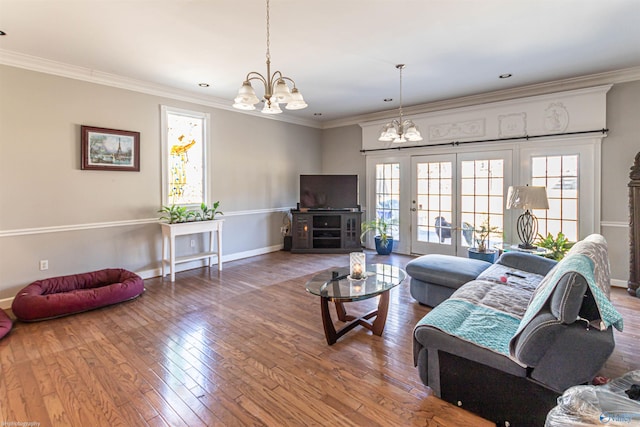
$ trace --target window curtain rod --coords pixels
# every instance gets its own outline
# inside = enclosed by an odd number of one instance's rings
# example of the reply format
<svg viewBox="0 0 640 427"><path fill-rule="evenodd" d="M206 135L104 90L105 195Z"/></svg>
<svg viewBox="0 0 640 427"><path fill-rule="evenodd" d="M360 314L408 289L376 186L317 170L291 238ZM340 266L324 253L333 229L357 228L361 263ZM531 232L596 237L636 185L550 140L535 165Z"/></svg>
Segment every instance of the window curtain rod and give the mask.
<svg viewBox="0 0 640 427"><path fill-rule="evenodd" d="M605 136L610 129L606 128L597 130L569 132L549 134L535 135L527 135L519 137L512 137L489 139L465 141L456 141L432 144L412 145L404 145L396 147L392 147L375 149L361 149L360 153L387 151L396 151L406 149L426 148L433 147L450 146L454 147L465 144L469 144L493 142L516 141L527 141L535 139L561 136L582 135L600 133Z"/></svg>

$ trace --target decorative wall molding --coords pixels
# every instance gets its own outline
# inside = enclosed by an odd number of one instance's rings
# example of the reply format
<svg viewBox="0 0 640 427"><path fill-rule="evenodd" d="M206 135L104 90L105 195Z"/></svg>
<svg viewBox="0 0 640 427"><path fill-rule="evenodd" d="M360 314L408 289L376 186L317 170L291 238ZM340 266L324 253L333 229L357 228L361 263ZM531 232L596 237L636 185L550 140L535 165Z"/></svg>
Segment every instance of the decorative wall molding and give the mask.
<svg viewBox="0 0 640 427"><path fill-rule="evenodd" d="M461 122L437 124L429 126L428 132L430 141L436 141L457 139L464 138L479 138L485 136L485 119L478 119Z"/></svg>
<svg viewBox="0 0 640 427"><path fill-rule="evenodd" d="M500 138L519 137L527 135L527 114L523 112L519 113L515 113L504 115L499 115L498 117L499 127L498 125L499 131L498 135Z"/></svg>
<svg viewBox="0 0 640 427"><path fill-rule="evenodd" d="M559 140L563 140L576 133L606 129L606 94L611 88L611 84L593 87L470 106L416 115L412 115L412 120L418 127L428 130L423 141L403 143L401 148L458 143L481 139L465 135L460 130L459 124L484 122L483 139L493 141L503 138L517 138L530 136L538 138L550 135ZM385 122L372 122L360 123L362 130L362 150L374 151L387 147L378 140L380 126ZM550 128L563 129L563 132L549 132ZM558 136L557 133L567 133L567 136Z"/></svg>
<svg viewBox="0 0 640 427"><path fill-rule="evenodd" d="M64 232L97 229L115 227L121 227L150 224L159 223L159 218L146 218L148 219L129 220L93 223L64 225L62 226L40 227L22 229L4 230L0 230L0 238L7 237ZM292 208L283 207L277 208L250 210L229 212L225 212L224 217L229 217L266 214L273 213L288 212Z"/></svg>
<svg viewBox="0 0 640 427"><path fill-rule="evenodd" d="M557 102L549 104L545 112L545 129L550 132L557 133L564 132L569 125L569 113L567 109L562 102Z"/></svg>

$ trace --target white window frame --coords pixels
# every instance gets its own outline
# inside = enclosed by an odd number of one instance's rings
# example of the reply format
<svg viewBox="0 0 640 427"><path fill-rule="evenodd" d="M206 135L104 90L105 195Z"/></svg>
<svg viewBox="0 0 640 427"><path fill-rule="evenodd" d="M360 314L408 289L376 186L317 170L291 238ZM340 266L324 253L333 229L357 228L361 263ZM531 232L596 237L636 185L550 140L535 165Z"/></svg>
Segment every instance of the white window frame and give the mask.
<svg viewBox="0 0 640 427"><path fill-rule="evenodd" d="M578 169L579 173L578 196L578 238L582 239L593 233L600 233L601 191L601 138L582 138L570 140L555 140L539 141L520 149L520 161L521 167L519 173L520 185L531 184L531 158L539 156L552 156L577 154L579 158ZM514 215L513 222L518 217ZM511 224L514 230L515 224Z"/></svg>
<svg viewBox="0 0 640 427"><path fill-rule="evenodd" d="M204 141L202 153L203 181L203 186L202 191L203 199L201 203L209 204L211 198L209 193L210 169L208 150L210 143L210 114L208 113L177 108L165 105L161 105L161 141L162 163L162 177L161 181L162 189L162 205L169 205L168 183L169 179L169 152L168 129L168 114L174 114L192 117L203 120L203 135ZM185 206L199 207L200 203L185 204Z"/></svg>

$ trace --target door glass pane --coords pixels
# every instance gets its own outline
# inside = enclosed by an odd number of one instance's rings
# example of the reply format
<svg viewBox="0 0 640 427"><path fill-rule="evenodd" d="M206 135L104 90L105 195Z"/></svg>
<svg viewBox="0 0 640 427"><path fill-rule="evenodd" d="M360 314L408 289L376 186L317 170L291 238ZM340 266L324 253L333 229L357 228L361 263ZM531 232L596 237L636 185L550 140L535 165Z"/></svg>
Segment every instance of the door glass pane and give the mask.
<svg viewBox="0 0 640 427"><path fill-rule="evenodd" d="M376 164L376 218L383 218L387 221L392 223L391 229L391 233L394 240L399 241L399 234L398 230L399 218L400 184L400 163Z"/></svg>
<svg viewBox="0 0 640 427"><path fill-rule="evenodd" d="M461 203L461 219L462 223L460 229L461 237L460 241L462 246L474 246L472 229L478 229L483 225L496 231L490 233L487 243L488 248L492 248L496 244L502 242L502 232L504 224L504 198L503 194L504 178L504 159L480 159L480 160L461 161L461 182L462 186Z"/></svg>
<svg viewBox="0 0 640 427"><path fill-rule="evenodd" d="M417 240L423 242L436 243L448 245L452 244L451 236L453 216L452 207L453 194L452 183L452 174L453 166L452 162L429 162L416 164L417 187L418 193L416 197L417 207Z"/></svg>

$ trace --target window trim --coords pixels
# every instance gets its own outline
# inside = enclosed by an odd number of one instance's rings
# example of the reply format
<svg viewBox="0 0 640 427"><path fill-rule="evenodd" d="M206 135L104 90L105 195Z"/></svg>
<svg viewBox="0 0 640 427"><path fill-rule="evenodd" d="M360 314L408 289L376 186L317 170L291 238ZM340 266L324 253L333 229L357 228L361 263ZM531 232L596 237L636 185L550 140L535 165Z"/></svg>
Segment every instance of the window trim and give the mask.
<svg viewBox="0 0 640 427"><path fill-rule="evenodd" d="M210 143L210 114L204 112L189 110L163 105L161 105L161 151L162 155L161 164L161 171L162 175L161 184L161 189L162 205L165 206L169 205L168 185L169 152L168 135L168 115L173 114L182 115L197 118L203 120L203 147L202 151L203 183L202 191L203 197L202 203L208 204L211 199L209 182L210 180L210 164L208 150ZM199 207L200 203L183 204L188 207Z"/></svg>
<svg viewBox="0 0 640 427"><path fill-rule="evenodd" d="M531 182L531 157L579 154L579 160L578 169L579 173L578 196L579 203L578 208L578 239L582 239L593 233L600 233L601 207L601 138L585 138L568 141L564 140L551 140L538 142L534 145L520 148L520 161L521 167L519 173L520 186Z"/></svg>

